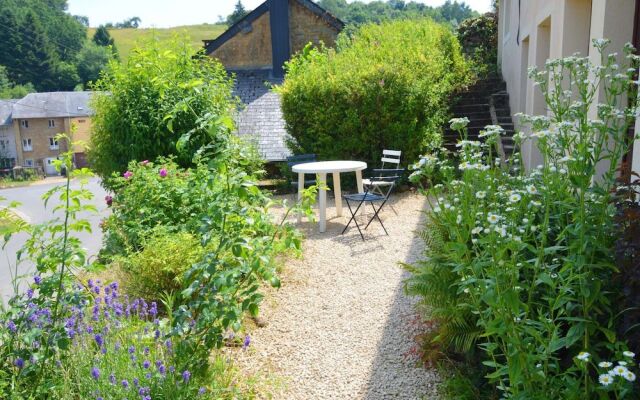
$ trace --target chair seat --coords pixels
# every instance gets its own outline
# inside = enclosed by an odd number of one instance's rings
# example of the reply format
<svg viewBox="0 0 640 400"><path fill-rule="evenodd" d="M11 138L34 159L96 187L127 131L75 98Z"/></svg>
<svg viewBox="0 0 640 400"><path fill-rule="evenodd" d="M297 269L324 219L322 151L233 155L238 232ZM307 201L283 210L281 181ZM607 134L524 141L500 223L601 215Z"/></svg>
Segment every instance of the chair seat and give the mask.
<svg viewBox="0 0 640 400"><path fill-rule="evenodd" d="M360 193L356 194L353 194L345 195L342 197L348 200L360 202L361 201L384 201L386 197L375 194L369 193Z"/></svg>
<svg viewBox="0 0 640 400"><path fill-rule="evenodd" d="M386 181L379 181L368 179L363 179L363 185L368 186L389 186L393 183L392 182Z"/></svg>

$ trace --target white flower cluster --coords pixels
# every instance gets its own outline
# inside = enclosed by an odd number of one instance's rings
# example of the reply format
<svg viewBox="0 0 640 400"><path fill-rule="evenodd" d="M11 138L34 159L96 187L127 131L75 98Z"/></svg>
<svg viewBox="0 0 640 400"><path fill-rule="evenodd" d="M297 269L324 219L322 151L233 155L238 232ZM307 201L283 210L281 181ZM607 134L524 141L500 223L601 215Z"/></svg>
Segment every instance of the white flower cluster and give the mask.
<svg viewBox="0 0 640 400"><path fill-rule="evenodd" d="M604 386L608 386L615 382L615 379L619 377L629 382L634 382L636 379L636 374L628 369L629 362L636 356L633 352L628 351L624 351L623 354L629 361L618 361L618 364L614 366L613 362L605 361L598 363L598 367L606 369L612 368L607 372L599 375L599 383ZM576 357L582 361L589 361L589 353L582 352ZM581 357L582 354L586 354L588 358Z"/></svg>

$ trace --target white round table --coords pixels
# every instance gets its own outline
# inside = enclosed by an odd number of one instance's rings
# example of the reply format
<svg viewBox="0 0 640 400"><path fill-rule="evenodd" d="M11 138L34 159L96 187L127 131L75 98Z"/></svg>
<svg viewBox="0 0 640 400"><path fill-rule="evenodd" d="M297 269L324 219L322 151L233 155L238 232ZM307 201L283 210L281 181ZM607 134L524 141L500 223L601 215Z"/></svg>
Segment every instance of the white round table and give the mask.
<svg viewBox="0 0 640 400"><path fill-rule="evenodd" d="M320 232L325 232L326 228L326 177L329 172L333 174L334 191L336 202L336 210L337 216L342 216L343 212L342 203L340 181L340 173L345 172L356 172L357 185L359 193L363 193L362 170L367 169L367 163L358 161L324 161L320 162L303 163L293 166L292 171L298 173L298 199L301 198L304 187L304 174L316 174L319 188L319 228ZM299 214L298 221L302 218Z"/></svg>

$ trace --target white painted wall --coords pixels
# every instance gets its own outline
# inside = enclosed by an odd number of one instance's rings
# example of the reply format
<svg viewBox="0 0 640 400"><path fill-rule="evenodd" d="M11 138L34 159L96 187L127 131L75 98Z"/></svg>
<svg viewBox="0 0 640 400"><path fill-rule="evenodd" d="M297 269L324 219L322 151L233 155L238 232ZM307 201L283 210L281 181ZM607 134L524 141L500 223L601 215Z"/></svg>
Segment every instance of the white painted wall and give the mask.
<svg viewBox="0 0 640 400"><path fill-rule="evenodd" d="M18 160L16 141L16 137L15 132L12 125L0 125L0 141L2 141L2 144L0 144L0 158L12 158L16 160L17 164Z"/></svg>
<svg viewBox="0 0 640 400"><path fill-rule="evenodd" d="M597 66L600 61L591 45L591 39L604 37L613 40L608 51L621 55L624 44L632 40L635 4L633 0L500 0L499 42L498 51L500 65L510 98L510 106L513 113L521 112L538 115L546 112L538 89L527 76L527 67L535 65L542 67L547 58L555 59L579 53L583 56L590 56ZM530 169L540 163L540 157L534 144L522 149L525 165ZM637 148L638 158L634 157L640 167L640 149ZM514 121L519 129L524 128Z"/></svg>

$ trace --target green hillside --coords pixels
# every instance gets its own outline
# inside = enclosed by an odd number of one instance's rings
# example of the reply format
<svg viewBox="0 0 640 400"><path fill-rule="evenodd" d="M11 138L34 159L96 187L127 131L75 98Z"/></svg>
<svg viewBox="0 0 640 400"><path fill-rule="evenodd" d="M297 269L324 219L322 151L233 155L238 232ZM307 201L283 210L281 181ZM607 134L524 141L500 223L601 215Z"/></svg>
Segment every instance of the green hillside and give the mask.
<svg viewBox="0 0 640 400"><path fill-rule="evenodd" d="M135 45L136 42L142 39L156 37L161 40L170 38L175 34L186 34L190 37L192 46L196 49L202 48L203 44L202 40L214 39L228 28L224 25L202 24L200 25L180 26L171 28L137 29L110 29L109 32L114 40L122 61L126 61L129 53ZM96 28L88 28L88 36L92 38Z"/></svg>

